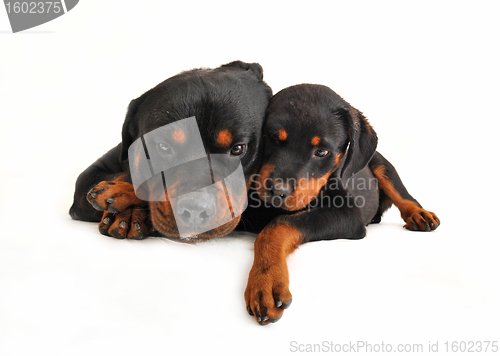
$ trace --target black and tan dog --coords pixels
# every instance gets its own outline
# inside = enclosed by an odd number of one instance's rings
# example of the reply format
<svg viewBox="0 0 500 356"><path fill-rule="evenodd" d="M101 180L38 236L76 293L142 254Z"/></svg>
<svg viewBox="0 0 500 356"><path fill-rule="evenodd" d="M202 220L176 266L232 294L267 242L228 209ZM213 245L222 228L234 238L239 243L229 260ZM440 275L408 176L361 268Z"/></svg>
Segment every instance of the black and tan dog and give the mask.
<svg viewBox="0 0 500 356"><path fill-rule="evenodd" d="M304 242L332 239L359 239L365 237L365 224L379 222L383 213L394 203L400 210L407 229L419 231L433 231L440 223L435 214L426 211L409 195L391 164L375 151L377 143L376 134L363 115L325 86L301 85L283 90L275 96L267 107L273 92L263 80L261 65L236 61L218 68L187 71L168 79L131 102L122 128L122 142L91 165L78 177L73 205L69 212L73 219L99 222L99 232L118 238L142 239L153 234L186 242L196 242L226 235L234 229L259 233L255 245L255 258L245 293L248 311L263 325L277 321L292 300L288 287L287 255ZM128 156L129 148L138 140L144 141L147 133L189 117L195 117L207 153L240 159L250 197L247 210L240 217L231 208L229 221L203 233L180 239L181 219L175 219L168 193L164 201L152 201L139 199L132 183L130 165L140 165L140 159ZM218 201L228 199L232 192L226 190L224 197L204 195L202 199L191 200L182 208L188 225L194 219L201 225L229 217L219 216ZM178 152L189 151L188 131L170 130L148 150L145 158L150 162L153 155L169 161ZM190 171L197 163L179 166L170 175L170 191L180 195L191 180L200 175L200 170ZM207 178L214 180L216 175L211 171ZM166 176L162 176L161 187L166 185ZM265 129L261 131L267 106ZM262 153L262 137L266 143Z"/></svg>
<svg viewBox="0 0 500 356"><path fill-rule="evenodd" d="M130 103L122 131L122 142L99 159L84 171L77 180L74 201L69 213L73 219L99 222L100 233L118 238L142 239L150 235L159 235L174 239L179 239L179 224L196 224L200 226L224 219L224 224L212 224L218 227L184 239L183 242L195 242L226 235L236 227L240 219L233 211L226 211L225 216L220 216L218 206L221 201L226 204L232 192L226 190L226 196L221 198L208 192L197 199L185 199L182 203L183 214L176 221L169 199L153 201L139 199L132 183L130 167L141 164L139 157L128 157L129 149L134 142L144 140L147 133L194 116L208 157L212 154L239 159L246 182L260 168L261 132L266 107L272 95L271 89L263 80L263 70L259 64L236 61L214 69L200 69L183 72L161 83ZM181 153L188 154L191 147L190 132L167 129L162 137L156 137L146 153L150 166L153 155L166 162ZM170 194L175 190L177 196L181 196L186 187L192 188L191 180L199 179L201 174L206 174L209 180L216 178L211 170L194 170L199 164L194 160L191 165L179 165L169 177L171 185ZM158 176L161 185L163 176Z"/></svg>
<svg viewBox="0 0 500 356"><path fill-rule="evenodd" d="M405 223L404 228L414 231L433 231L441 223L435 214L424 209L407 191L394 168L380 153L376 152L377 138L375 131L362 114L327 87L319 85L304 84L287 88L276 94L271 100L266 113L263 164L255 182L256 193L277 216L260 232L255 242L255 255L245 294L247 309L262 325L277 321L291 302L292 296L288 288L289 282L286 257L301 244L312 241L340 239L360 239L365 236L367 223L379 223L382 215L392 204L397 206ZM250 207L256 203L251 201Z"/></svg>

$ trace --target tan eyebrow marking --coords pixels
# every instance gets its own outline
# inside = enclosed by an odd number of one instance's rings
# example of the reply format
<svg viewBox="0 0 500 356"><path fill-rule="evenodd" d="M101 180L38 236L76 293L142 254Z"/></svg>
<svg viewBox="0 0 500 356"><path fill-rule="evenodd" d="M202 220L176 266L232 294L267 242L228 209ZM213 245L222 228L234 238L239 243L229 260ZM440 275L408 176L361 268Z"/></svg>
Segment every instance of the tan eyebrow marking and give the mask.
<svg viewBox="0 0 500 356"><path fill-rule="evenodd" d="M184 143L186 139L186 135L185 132L179 129L174 129L176 130L172 131L172 138L175 142L180 143Z"/></svg>
<svg viewBox="0 0 500 356"><path fill-rule="evenodd" d="M317 136L313 137L313 138L311 142L312 145L314 146L318 145L321 141L320 137Z"/></svg>
<svg viewBox="0 0 500 356"><path fill-rule="evenodd" d="M285 141L287 138L287 133L284 129L280 129L278 132L278 137L280 141Z"/></svg>
<svg viewBox="0 0 500 356"><path fill-rule="evenodd" d="M232 135L227 129L225 130L221 130L218 135L217 139L217 143L223 146L228 147L229 147L232 142Z"/></svg>

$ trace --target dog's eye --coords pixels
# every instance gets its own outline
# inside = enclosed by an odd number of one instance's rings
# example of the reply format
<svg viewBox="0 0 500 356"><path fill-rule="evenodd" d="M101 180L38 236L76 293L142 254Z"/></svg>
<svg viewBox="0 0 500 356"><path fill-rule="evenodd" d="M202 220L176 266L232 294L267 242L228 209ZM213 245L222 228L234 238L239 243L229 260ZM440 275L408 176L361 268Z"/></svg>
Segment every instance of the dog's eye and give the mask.
<svg viewBox="0 0 500 356"><path fill-rule="evenodd" d="M231 155L235 156L239 156L245 153L246 149L246 145L244 144L238 144L234 146L233 146L231 150Z"/></svg>
<svg viewBox="0 0 500 356"><path fill-rule="evenodd" d="M314 155L317 157L323 158L324 157L328 156L330 153L330 151L322 149L319 149L315 151Z"/></svg>
<svg viewBox="0 0 500 356"><path fill-rule="evenodd" d="M171 148L168 144L161 142L157 145L160 153L166 155L171 154Z"/></svg>

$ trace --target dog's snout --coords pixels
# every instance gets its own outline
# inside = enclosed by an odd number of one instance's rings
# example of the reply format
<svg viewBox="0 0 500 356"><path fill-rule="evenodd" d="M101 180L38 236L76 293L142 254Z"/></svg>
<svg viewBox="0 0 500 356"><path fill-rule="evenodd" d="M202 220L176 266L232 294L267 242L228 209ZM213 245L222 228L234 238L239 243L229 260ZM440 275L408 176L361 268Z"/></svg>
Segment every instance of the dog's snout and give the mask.
<svg viewBox="0 0 500 356"><path fill-rule="evenodd" d="M285 198L291 195L293 189L290 184L276 183L274 183L272 187L272 192L274 196L278 196L284 198Z"/></svg>
<svg viewBox="0 0 500 356"><path fill-rule="evenodd" d="M199 227L207 225L214 217L216 212L216 197L209 194L199 194L201 195L181 198L177 203L177 211L178 215L184 224L194 227Z"/></svg>

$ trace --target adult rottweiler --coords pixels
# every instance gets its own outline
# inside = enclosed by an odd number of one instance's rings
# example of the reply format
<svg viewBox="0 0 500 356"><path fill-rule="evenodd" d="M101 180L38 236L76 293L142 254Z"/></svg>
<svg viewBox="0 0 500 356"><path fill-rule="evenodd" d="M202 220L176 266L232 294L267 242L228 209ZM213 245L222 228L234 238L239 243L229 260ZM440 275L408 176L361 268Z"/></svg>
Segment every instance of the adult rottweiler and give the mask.
<svg viewBox="0 0 500 356"><path fill-rule="evenodd" d="M441 224L435 214L426 210L408 193L395 169L376 149L378 140L375 131L361 112L353 107L328 87L320 85L303 84L286 88L275 95L267 108L265 126L263 131L264 141L263 164L255 182L255 192L273 211L282 211L259 234L255 242L254 262L250 273L245 295L247 310L262 325L277 321L292 301L289 285L286 257L301 244L312 241L342 239L360 239L365 236L367 224L380 222L383 213L393 204L397 206L405 223L404 228L414 231L433 231Z"/></svg>
<svg viewBox="0 0 500 356"><path fill-rule="evenodd" d="M158 235L187 242L195 242L226 235L234 229L240 220L240 215L235 213L235 205L227 209L229 197L241 196L241 192L232 192L229 184L215 193L208 189L194 197L188 195L204 180L207 186L220 178L215 171L213 157L237 159L242 168L245 182L249 182L250 176L258 170L260 165L261 133L266 107L272 95L271 89L263 80L263 68L257 63L247 63L235 61L214 69L197 69L183 72L166 80L130 102L122 130L122 141L83 172L77 179L73 205L70 210L72 219L99 222L99 232L118 238L142 239L150 235ZM149 170L157 162L171 162L183 154L186 161L169 171L169 175L161 173L150 179L152 185L168 186L169 193L158 199L149 199L137 194L137 187L134 187L131 172L140 172L141 165ZM205 232L182 237L179 232L184 225L205 226ZM129 151L136 142L145 143L146 151L135 151L134 157L129 157ZM177 124L187 118L196 119L195 130ZM192 147L202 141L201 146L205 157L199 159ZM173 196L180 197L177 202L178 219L174 219L175 212L171 201ZM148 132L159 132L148 141ZM244 182L243 187L245 200L247 187ZM224 213L219 204L226 204Z"/></svg>

